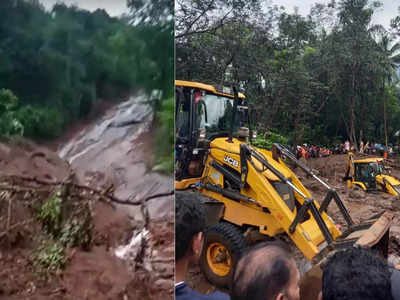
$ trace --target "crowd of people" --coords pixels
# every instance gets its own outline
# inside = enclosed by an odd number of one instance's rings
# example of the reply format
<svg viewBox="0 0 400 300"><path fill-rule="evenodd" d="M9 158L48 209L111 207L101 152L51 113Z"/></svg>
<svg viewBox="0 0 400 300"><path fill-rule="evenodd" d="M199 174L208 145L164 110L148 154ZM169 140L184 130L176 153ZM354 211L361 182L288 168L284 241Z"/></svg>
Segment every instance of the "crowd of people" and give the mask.
<svg viewBox="0 0 400 300"><path fill-rule="evenodd" d="M373 154L378 154L383 155L383 153L386 149L386 147L381 144L377 143L371 143L368 141L365 143L361 140L357 150L355 146L353 145L347 140L345 143L341 144L337 144L334 146L333 153L336 154L345 154L349 152L350 151L354 152L357 151L360 153ZM393 153L393 149L392 147L388 147L388 152Z"/></svg>
<svg viewBox="0 0 400 300"><path fill-rule="evenodd" d="M336 144L330 148L325 147L321 147L314 145L305 144L297 146L295 151L296 153L297 159L303 158L307 160L307 159L312 158L325 157L329 156L333 154L346 154L350 151L374 155L384 156L386 151L388 156L392 156L396 153L400 152L400 146L393 146L389 145L387 148L383 145L378 143L373 143L360 141L357 150L348 140L340 144Z"/></svg>
<svg viewBox="0 0 400 300"><path fill-rule="evenodd" d="M297 146L296 153L297 159L303 158L305 159L322 157L326 157L331 155L332 154L332 150L328 148L321 147L313 145L303 144L304 145L299 145Z"/></svg>
<svg viewBox="0 0 400 300"><path fill-rule="evenodd" d="M203 244L203 233L205 229L205 209L202 203L195 194L178 194L176 196L176 219L175 223L176 241L176 249L175 258L176 268L175 291L176 300L268 300L300 300L300 275L294 258L285 244L280 242L267 242L259 243L244 250L237 262L234 269L229 294L217 291L210 294L202 294L190 288L184 280L190 264L198 262ZM400 300L400 272L390 265L382 258L370 249L352 247L345 250L338 251L329 257L323 267L322 288L315 300Z"/></svg>

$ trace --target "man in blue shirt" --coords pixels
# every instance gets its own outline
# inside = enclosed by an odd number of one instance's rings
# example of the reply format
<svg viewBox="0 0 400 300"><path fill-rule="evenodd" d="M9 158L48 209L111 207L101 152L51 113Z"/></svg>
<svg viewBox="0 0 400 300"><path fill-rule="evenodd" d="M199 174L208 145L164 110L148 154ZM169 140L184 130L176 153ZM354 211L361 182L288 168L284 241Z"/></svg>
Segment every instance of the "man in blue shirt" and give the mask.
<svg viewBox="0 0 400 300"><path fill-rule="evenodd" d="M198 261L200 257L203 245L203 232L205 228L205 210L204 206L196 193L188 192L175 193L175 294L176 300L230 300L229 295L221 292L216 292L209 294L202 294L191 289L184 281L189 265Z"/></svg>
<svg viewBox="0 0 400 300"><path fill-rule="evenodd" d="M400 300L400 271L396 269L394 269L393 271L392 269L391 280L391 291L393 300Z"/></svg>

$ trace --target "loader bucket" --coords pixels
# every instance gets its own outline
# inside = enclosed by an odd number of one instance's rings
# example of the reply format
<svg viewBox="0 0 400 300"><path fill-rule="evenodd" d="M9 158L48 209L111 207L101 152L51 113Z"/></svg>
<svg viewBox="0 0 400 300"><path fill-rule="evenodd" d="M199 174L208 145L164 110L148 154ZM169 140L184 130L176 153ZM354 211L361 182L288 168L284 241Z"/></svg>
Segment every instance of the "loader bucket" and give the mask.
<svg viewBox="0 0 400 300"><path fill-rule="evenodd" d="M322 287L322 268L326 261L328 256L341 249L354 246L374 249L384 257L387 258L389 245L389 230L392 222L393 216L390 212L385 212L378 217L380 218L373 218L362 224L354 226L353 228L346 232L328 247L313 261L313 267L302 276L300 284L300 300L317 300Z"/></svg>

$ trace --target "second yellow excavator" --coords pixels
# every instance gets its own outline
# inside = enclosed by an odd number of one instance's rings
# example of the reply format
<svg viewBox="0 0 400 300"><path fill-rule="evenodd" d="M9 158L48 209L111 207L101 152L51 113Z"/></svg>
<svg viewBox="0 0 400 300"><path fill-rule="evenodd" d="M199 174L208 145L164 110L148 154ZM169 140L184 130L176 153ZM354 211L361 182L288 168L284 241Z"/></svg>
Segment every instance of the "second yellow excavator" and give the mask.
<svg viewBox="0 0 400 300"><path fill-rule="evenodd" d="M384 158L378 157L367 157L356 159L355 158L353 153L349 151L346 171L344 179L346 181L349 188L353 187L361 189L366 192L373 192L377 191L387 193L396 196L400 196L400 181L390 174L389 168L385 167Z"/></svg>

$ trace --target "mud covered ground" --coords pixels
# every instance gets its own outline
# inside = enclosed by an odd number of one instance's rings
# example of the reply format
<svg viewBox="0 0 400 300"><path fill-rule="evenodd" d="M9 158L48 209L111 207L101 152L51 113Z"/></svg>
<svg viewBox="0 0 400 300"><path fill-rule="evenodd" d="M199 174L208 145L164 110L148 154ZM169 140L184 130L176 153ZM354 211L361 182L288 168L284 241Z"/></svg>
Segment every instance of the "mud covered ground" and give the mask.
<svg viewBox="0 0 400 300"><path fill-rule="evenodd" d="M347 159L347 155L334 155L324 158L311 159L302 162L317 172L314 172L330 185L336 189L354 221L360 222L369 218L385 210L390 211L394 214L394 219L390 230L391 242L389 252L389 261L396 265L400 264L400 243L400 198L382 193L377 193L369 194L356 190L348 189L342 179L345 173ZM326 190L322 185L306 175L301 169L295 167L294 171L300 180L311 193L314 199L321 203L326 194ZM213 292L216 288L207 281L202 274L198 266L193 266L190 271L188 278L189 285L200 292L207 293ZM336 205L332 202L328 209L328 213L336 223L345 226L344 220ZM400 179L400 158L390 159L390 163L392 175ZM300 251L292 243L291 245L299 267L303 268L307 262L303 257Z"/></svg>
<svg viewBox="0 0 400 300"><path fill-rule="evenodd" d="M115 201L127 201L122 197L118 198L114 194L114 183L107 185L90 184L100 172L94 172L92 179L87 171L85 178L81 178L66 160L62 159L54 152L28 141L0 141L0 299L141 299L173 299L173 221L170 214L148 216L144 194L134 198L135 205L120 205ZM53 218L52 213L59 210L46 204L60 203L49 200L61 198L59 217ZM131 207L143 214L142 218L135 218L127 207ZM150 147L143 142L134 150L145 152L141 147Z"/></svg>

